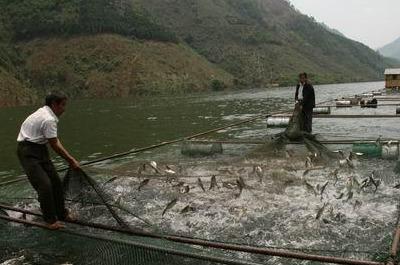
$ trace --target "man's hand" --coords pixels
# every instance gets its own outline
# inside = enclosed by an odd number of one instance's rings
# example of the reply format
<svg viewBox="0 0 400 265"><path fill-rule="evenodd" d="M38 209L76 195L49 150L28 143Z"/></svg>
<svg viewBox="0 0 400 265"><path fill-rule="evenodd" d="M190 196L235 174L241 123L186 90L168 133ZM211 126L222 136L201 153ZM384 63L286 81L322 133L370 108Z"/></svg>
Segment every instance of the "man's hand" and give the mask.
<svg viewBox="0 0 400 265"><path fill-rule="evenodd" d="M81 167L80 164L76 159L72 158L71 162L70 160L69 163L70 167L75 170L80 168Z"/></svg>
<svg viewBox="0 0 400 265"><path fill-rule="evenodd" d="M52 139L48 139L50 145L53 149L53 150L67 161L71 167L71 168L76 169L80 168L80 164L79 163L75 158L71 156L67 150L65 149L61 143L58 138L50 138Z"/></svg>

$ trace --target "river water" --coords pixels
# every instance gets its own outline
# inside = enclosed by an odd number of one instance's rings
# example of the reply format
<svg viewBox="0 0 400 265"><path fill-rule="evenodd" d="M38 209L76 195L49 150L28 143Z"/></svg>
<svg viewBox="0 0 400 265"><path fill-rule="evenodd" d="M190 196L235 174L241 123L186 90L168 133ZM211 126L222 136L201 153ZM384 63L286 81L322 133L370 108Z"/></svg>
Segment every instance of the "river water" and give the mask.
<svg viewBox="0 0 400 265"><path fill-rule="evenodd" d="M256 147L245 145L224 145L224 155L208 158L187 158L180 155L180 145L176 144L137 155L133 155L117 161L108 161L87 169L99 181L114 180L102 186L111 193L115 200L127 206L162 232L235 243L296 249L304 248L318 250L320 254L332 254L355 258L380 260L385 258L398 216L397 208L399 191L393 187L398 183L397 177L393 172L395 162L378 159L360 159L353 169L340 169L336 181L332 174L338 168L337 161L314 170L306 176L304 169L305 154L294 155L291 159L267 154L263 158L247 156ZM83 162L103 156L189 135L249 118L260 114L292 108L294 88L277 88L273 89L255 89L243 91L199 94L192 97L145 99L90 100L71 102L65 115L60 121L60 136L68 149ZM400 126L396 119L357 119L315 119L313 132L325 139L375 139L380 136L397 139ZM0 162L0 180L9 180L21 173L15 155L15 139L21 121L36 107L2 108L0 116L4 128L0 133L3 141ZM81 256L70 238L57 248L59 256L48 258L55 253L48 244L43 243L47 234L37 231L29 232L19 227L19 236L4 238L3 244L19 243L29 236L36 238L38 244L30 243L28 249L40 249L37 258L45 265L53 262L80 264ZM210 134L207 139L234 140L262 139L283 130L267 128L265 120L261 119L256 122ZM332 100L340 96L357 94L383 88L383 82L316 86L317 102ZM1 195L22 207L37 208L37 202L12 200L11 197L34 197L29 185L21 183L1 189ZM113 224L113 219L91 205L71 205L83 220ZM170 165L181 176L166 180L147 168L141 177L135 177L139 166L153 160L157 162L160 168ZM389 106L376 109L333 109L335 114L395 114L395 106ZM268 264L312 264L240 254L234 256ZM376 190L372 185L361 190L354 185L369 177L373 171L375 180L382 182ZM36 256L13 247L9 251L14 258L29 257L30 263ZM147 228L140 220L125 213L124 218L137 227ZM247 187L239 194L235 181L243 176ZM211 175L217 175L217 188L209 189ZM161 215L166 206L173 198L178 200L166 213ZM255 165L263 169L261 180L254 172ZM138 186L146 179L146 173L150 183L138 191ZM326 190L317 195L310 191L310 186L318 193L326 182ZM206 191L202 191L198 185L199 177L206 187ZM347 146L334 146L348 152ZM61 167L62 161L56 158L55 163ZM13 231L9 226L3 236ZM58 239L53 235L51 239L52 245Z"/></svg>

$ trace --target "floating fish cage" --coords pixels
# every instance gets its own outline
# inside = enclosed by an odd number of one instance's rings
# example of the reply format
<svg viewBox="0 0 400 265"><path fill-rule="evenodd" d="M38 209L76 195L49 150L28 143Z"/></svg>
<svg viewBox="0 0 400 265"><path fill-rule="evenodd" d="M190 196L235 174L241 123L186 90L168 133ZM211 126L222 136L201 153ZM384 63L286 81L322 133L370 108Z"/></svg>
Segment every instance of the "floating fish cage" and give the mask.
<svg viewBox="0 0 400 265"><path fill-rule="evenodd" d="M376 91L372 92L373 96L379 96L383 94L381 91Z"/></svg>
<svg viewBox="0 0 400 265"><path fill-rule="evenodd" d="M351 101L349 100L337 100L336 103L336 107L340 108L344 108L346 107L351 108L352 106Z"/></svg>
<svg viewBox="0 0 400 265"><path fill-rule="evenodd" d="M353 152L357 153L361 153L370 158L378 158L382 157L382 145L374 143L354 143L353 146Z"/></svg>
<svg viewBox="0 0 400 265"><path fill-rule="evenodd" d="M313 113L316 114L331 114L331 108L329 107L316 107L315 109L314 107Z"/></svg>
<svg viewBox="0 0 400 265"><path fill-rule="evenodd" d="M366 97L369 98L374 97L374 94L372 93L366 93L362 94L362 97Z"/></svg>
<svg viewBox="0 0 400 265"><path fill-rule="evenodd" d="M396 108L396 114L400 114L400 106Z"/></svg>
<svg viewBox="0 0 400 265"><path fill-rule="evenodd" d="M267 126L269 127L284 128L288 126L290 121L290 117L284 116L271 116L267 118Z"/></svg>
<svg viewBox="0 0 400 265"><path fill-rule="evenodd" d="M198 143L186 141L185 140L182 144L181 149L181 154L186 156L193 157L201 157L210 156L223 153L223 150L222 143L209 143L211 144L203 143Z"/></svg>

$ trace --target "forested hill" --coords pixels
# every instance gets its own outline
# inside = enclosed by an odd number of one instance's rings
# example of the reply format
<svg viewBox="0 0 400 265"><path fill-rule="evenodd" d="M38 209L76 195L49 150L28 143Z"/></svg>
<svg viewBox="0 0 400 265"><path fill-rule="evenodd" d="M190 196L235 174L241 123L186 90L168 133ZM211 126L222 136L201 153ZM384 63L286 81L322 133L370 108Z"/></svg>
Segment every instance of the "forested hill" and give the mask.
<svg viewBox="0 0 400 265"><path fill-rule="evenodd" d="M299 71L306 71L310 73L314 82L337 82L375 80L382 79L383 69L394 64L362 44L352 41L332 32L310 18L299 13L284 0L41 0L0 0L0 90L0 106L8 106L34 103L50 90L62 90L72 97L106 97L150 94L177 93L245 87L264 86L272 82L283 85L292 83Z"/></svg>
<svg viewBox="0 0 400 265"><path fill-rule="evenodd" d="M386 45L380 49L379 50L379 51L382 55L400 60L400 37L391 43Z"/></svg>
<svg viewBox="0 0 400 265"><path fill-rule="evenodd" d="M300 71L312 72L314 81L321 82L335 82L373 80L382 79L384 68L393 63L366 46L336 34L311 18L298 12L285 0L174 0L133 0L136 4L143 7L158 19L159 23L166 26L208 59L214 62L240 79L244 79L248 82L262 85L271 77L271 70L273 81L282 84L287 84L293 79L293 75Z"/></svg>

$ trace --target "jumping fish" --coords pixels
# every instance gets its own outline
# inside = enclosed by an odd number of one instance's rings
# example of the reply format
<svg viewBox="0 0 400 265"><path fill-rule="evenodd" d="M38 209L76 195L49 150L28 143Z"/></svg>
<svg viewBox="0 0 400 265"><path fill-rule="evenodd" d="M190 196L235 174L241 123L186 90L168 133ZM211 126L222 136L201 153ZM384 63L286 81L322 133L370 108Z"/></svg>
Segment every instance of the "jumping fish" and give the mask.
<svg viewBox="0 0 400 265"><path fill-rule="evenodd" d="M312 185L306 181L304 181L305 184L308 191L312 192L315 196L317 196L317 192L316 191Z"/></svg>
<svg viewBox="0 0 400 265"><path fill-rule="evenodd" d="M262 183L263 178L263 174L262 174L263 172L261 167L259 166L255 166L254 171L255 169L255 172L259 178L259 182Z"/></svg>
<svg viewBox="0 0 400 265"><path fill-rule="evenodd" d="M157 163L155 161L151 161L149 164L154 170L157 174L160 174L160 171L159 171Z"/></svg>
<svg viewBox="0 0 400 265"><path fill-rule="evenodd" d="M371 176L369 177L369 181L375 186L375 190L374 192L375 194L377 190L381 183L381 181L380 180L376 180L374 179L375 171L373 171Z"/></svg>
<svg viewBox="0 0 400 265"><path fill-rule="evenodd" d="M393 187L396 189L400 189L400 184L398 184Z"/></svg>
<svg viewBox="0 0 400 265"><path fill-rule="evenodd" d="M239 189L239 193L235 196L238 198L240 197L243 191L243 190L246 186L246 184L245 184L243 179L240 176L239 179L236 180L237 185Z"/></svg>
<svg viewBox="0 0 400 265"><path fill-rule="evenodd" d="M183 194L189 193L190 189L191 188L187 185L183 185L180 189L180 193Z"/></svg>
<svg viewBox="0 0 400 265"><path fill-rule="evenodd" d="M117 177L112 177L112 178L103 183L103 185L107 185L107 184L111 183L117 179L119 178Z"/></svg>
<svg viewBox="0 0 400 265"><path fill-rule="evenodd" d="M347 201L352 199L354 194L353 193L352 191L349 191L347 197Z"/></svg>
<svg viewBox="0 0 400 265"><path fill-rule="evenodd" d="M0 208L0 214L4 216L9 216L7 212L4 210Z"/></svg>
<svg viewBox="0 0 400 265"><path fill-rule="evenodd" d="M307 169L312 168L312 161L310 157L307 157L305 164L305 166Z"/></svg>
<svg viewBox="0 0 400 265"><path fill-rule="evenodd" d="M343 151L341 150L336 150L338 151L334 151L332 152L337 153L343 158L345 158L345 155Z"/></svg>
<svg viewBox="0 0 400 265"><path fill-rule="evenodd" d="M140 190L149 183L150 179L145 179L139 184L138 189L138 191L142 191Z"/></svg>
<svg viewBox="0 0 400 265"><path fill-rule="evenodd" d="M339 200L343 198L344 194L343 192L338 195L340 196L334 197L338 200Z"/></svg>
<svg viewBox="0 0 400 265"><path fill-rule="evenodd" d="M319 220L323 213L324 213L325 209L328 204L329 203L324 203L324 204L318 211L316 216L316 220Z"/></svg>
<svg viewBox="0 0 400 265"><path fill-rule="evenodd" d="M324 193L326 188L329 183L329 181L328 181L321 187L320 192L321 198L323 196L323 192Z"/></svg>
<svg viewBox="0 0 400 265"><path fill-rule="evenodd" d="M353 210L359 209L362 205L362 202L361 202L357 200L356 200L353 207Z"/></svg>
<svg viewBox="0 0 400 265"><path fill-rule="evenodd" d="M237 183L227 182L223 182L223 187L229 189L233 189L237 187L238 185Z"/></svg>
<svg viewBox="0 0 400 265"><path fill-rule="evenodd" d="M330 173L330 177L331 176L335 178L334 186L336 186L337 183L339 179L338 177L339 169L335 169L334 171Z"/></svg>
<svg viewBox="0 0 400 265"><path fill-rule="evenodd" d="M140 166L139 166L138 170L138 174L142 174L144 170L145 172L146 168L146 164L145 163L143 164Z"/></svg>
<svg viewBox="0 0 400 265"><path fill-rule="evenodd" d="M211 181L209 190L211 190L215 188L216 187L218 187L216 179L216 177L214 174L211 178Z"/></svg>
<svg viewBox="0 0 400 265"><path fill-rule="evenodd" d="M199 187L204 191L202 192L206 192L206 191L202 182L201 178L198 178L197 183Z"/></svg>
<svg viewBox="0 0 400 265"><path fill-rule="evenodd" d="M175 199L174 199L168 203L163 212L162 211L162 216L164 216L166 212L175 206L178 200L176 197Z"/></svg>
<svg viewBox="0 0 400 265"><path fill-rule="evenodd" d="M194 212L195 210L195 208L189 205L188 205L182 209L180 213L183 214L190 212Z"/></svg>

